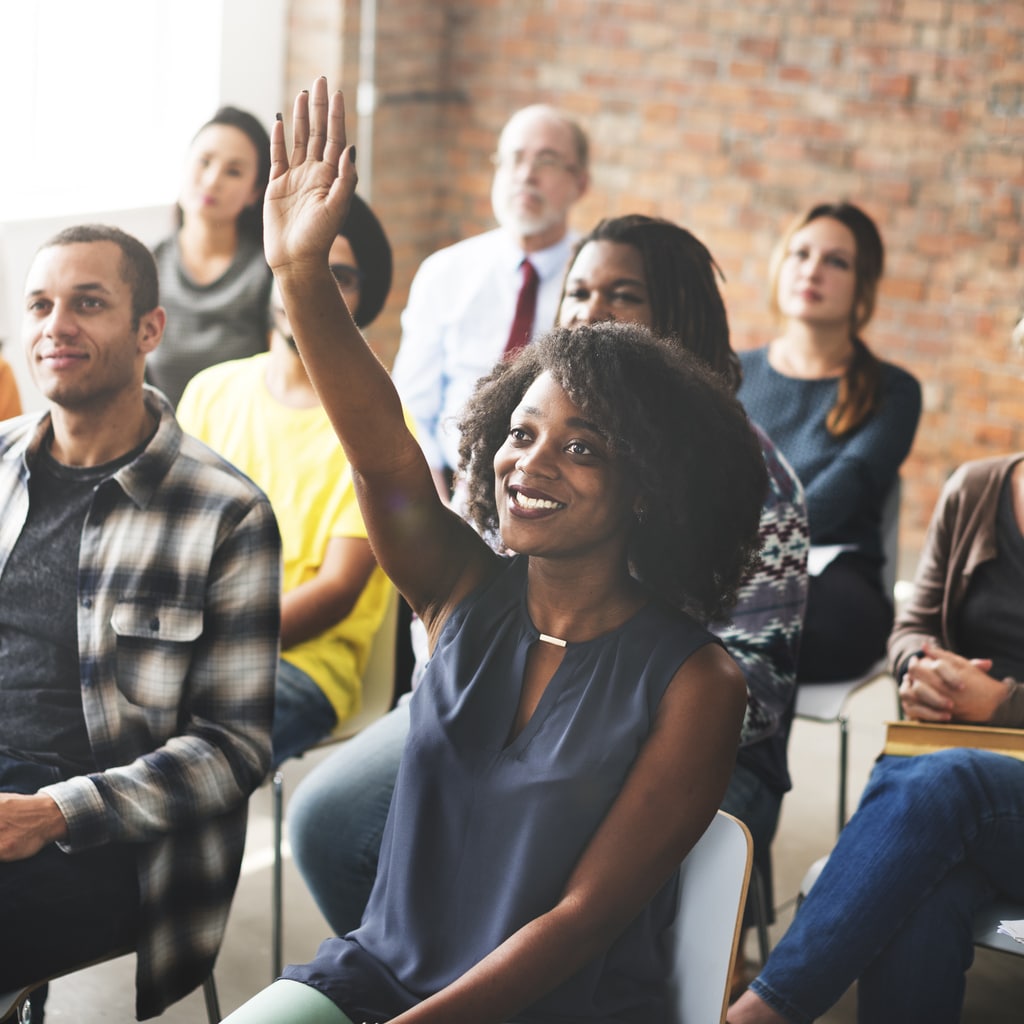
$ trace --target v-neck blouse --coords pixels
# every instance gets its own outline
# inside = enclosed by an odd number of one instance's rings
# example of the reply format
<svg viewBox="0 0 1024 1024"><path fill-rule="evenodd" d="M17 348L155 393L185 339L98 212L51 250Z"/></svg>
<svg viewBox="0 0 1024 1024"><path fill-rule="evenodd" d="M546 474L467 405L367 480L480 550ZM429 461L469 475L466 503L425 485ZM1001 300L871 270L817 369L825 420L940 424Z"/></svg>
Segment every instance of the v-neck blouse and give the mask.
<svg viewBox="0 0 1024 1024"><path fill-rule="evenodd" d="M383 839L376 881L361 927L347 937L326 940L312 964L289 968L284 976L310 984L327 994L354 1020L386 1020L455 980L515 931L556 904L582 852L613 803L651 729L660 700L679 667L695 650L717 639L692 619L653 600L616 630L584 643L567 643L562 660L526 726L508 743L518 705L527 651L540 636L526 609L526 557L515 557L498 575L461 603L448 620L410 708L411 722ZM663 935L674 914L675 882L673 878L606 953L515 1018L521 1022L584 1021L590 1024L663 1019L667 963Z"/></svg>

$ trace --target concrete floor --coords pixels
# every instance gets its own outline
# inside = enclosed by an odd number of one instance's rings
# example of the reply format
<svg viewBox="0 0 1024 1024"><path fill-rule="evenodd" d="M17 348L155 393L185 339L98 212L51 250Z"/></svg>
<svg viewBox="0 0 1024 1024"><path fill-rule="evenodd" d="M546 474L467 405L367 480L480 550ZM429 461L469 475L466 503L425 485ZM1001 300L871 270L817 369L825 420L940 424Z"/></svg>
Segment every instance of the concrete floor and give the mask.
<svg viewBox="0 0 1024 1024"><path fill-rule="evenodd" d="M837 728L832 725L796 721L789 748L794 788L784 801L782 817L774 849L778 922L773 929L773 941L790 921L803 872L817 858L828 851L835 837L837 776L836 759ZM215 974L223 1013L229 1012L270 981L270 798L266 787L253 795L247 854L227 933ZM126 957L56 981L47 1008L48 1024L93 1024L134 1020L133 957ZM980 949L969 977L964 1024L1020 1024L1024 1017L1024 958ZM854 696L849 703L851 760L849 805L853 807L884 737L883 721L894 716L895 700L892 680L880 679ZM285 959L295 963L310 958L328 929L289 860L285 880ZM170 1008L159 1020L168 1024L200 1024L207 1019L201 993L197 992ZM852 991L821 1020L826 1024L855 1024L855 997ZM319 753L286 765L286 795L306 771L324 754ZM756 955L755 942L749 941L748 954Z"/></svg>

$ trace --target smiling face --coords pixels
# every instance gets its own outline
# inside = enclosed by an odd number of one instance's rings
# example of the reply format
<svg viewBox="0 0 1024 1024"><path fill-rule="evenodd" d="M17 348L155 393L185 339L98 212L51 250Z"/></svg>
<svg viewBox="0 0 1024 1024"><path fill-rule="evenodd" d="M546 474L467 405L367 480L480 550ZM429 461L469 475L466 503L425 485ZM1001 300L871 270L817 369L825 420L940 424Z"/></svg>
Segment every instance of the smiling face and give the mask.
<svg viewBox="0 0 1024 1024"><path fill-rule="evenodd" d="M857 291L856 262L857 250L855 237L849 228L833 218L823 216L810 221L792 235L779 268L776 299L779 310L786 317L820 325L851 324Z"/></svg>
<svg viewBox="0 0 1024 1024"><path fill-rule="evenodd" d="M533 382L512 414L508 436L494 457L496 498L502 542L508 549L523 553L551 557L573 557L585 555L623 559L631 525L635 498L624 464L610 453L608 443L596 425L587 421L578 407L549 373L543 373Z"/></svg>
<svg viewBox="0 0 1024 1024"><path fill-rule="evenodd" d="M179 202L185 216L196 216L215 223L235 223L244 209L259 201L260 195L257 185L258 155L252 141L239 129L225 124L211 124L200 131L190 147Z"/></svg>
<svg viewBox="0 0 1024 1024"><path fill-rule="evenodd" d="M574 327L581 324L614 321L653 326L652 313L642 256L635 246L619 242L593 241L584 245L570 268L559 311L559 326Z"/></svg>
<svg viewBox="0 0 1024 1024"><path fill-rule="evenodd" d="M544 107L528 107L512 116L502 133L495 158L496 165L491 194L493 211L499 224L516 236L527 251L536 251L554 244L562 238L567 230L569 210L585 191L588 180L586 170L579 166L579 158L573 133L568 124L553 111Z"/></svg>
<svg viewBox="0 0 1024 1024"><path fill-rule="evenodd" d="M156 347L162 334L164 315L159 306L133 321L132 288L122 275L123 259L120 247L110 240L54 246L40 250L33 262L26 281L23 321L23 340L30 373L35 385L48 401L68 410L106 407L141 388L145 355Z"/></svg>

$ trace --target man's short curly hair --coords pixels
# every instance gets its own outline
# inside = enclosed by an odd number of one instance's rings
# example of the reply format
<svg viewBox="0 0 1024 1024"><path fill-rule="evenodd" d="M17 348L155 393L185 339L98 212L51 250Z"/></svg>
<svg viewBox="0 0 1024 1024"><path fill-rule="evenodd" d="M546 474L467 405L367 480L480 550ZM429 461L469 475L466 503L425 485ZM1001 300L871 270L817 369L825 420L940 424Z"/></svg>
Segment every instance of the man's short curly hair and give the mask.
<svg viewBox="0 0 1024 1024"><path fill-rule="evenodd" d="M604 432L612 456L625 461L642 497L643 511L633 528L629 548L631 572L655 594L705 621L721 620L734 602L739 583L756 558L761 507L767 485L763 454L744 411L718 375L675 343L656 338L647 328L633 324L605 322L573 328L555 328L522 350L513 361L503 362L479 382L461 420L460 465L467 487L467 513L484 535L496 533L498 526L493 460L508 434L512 413L536 377L549 372L586 417Z"/></svg>

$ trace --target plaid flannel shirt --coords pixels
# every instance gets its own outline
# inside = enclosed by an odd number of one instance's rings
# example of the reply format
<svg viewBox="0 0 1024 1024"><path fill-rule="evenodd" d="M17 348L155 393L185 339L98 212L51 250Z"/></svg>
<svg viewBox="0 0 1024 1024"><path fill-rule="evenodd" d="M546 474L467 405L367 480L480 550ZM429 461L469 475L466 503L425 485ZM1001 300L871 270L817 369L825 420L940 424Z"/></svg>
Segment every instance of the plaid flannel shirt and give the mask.
<svg viewBox="0 0 1024 1024"><path fill-rule="evenodd" d="M143 452L97 488L81 536L78 581L78 639L83 709L98 770L45 788L67 820L68 837L61 845L68 853L112 842L137 842L141 919L136 979L138 1017L154 1016L202 982L212 968L221 941L242 858L249 796L268 772L279 631L280 540L269 502L250 480L180 429L164 396L147 387L146 406L159 417L158 430ZM49 414L16 418L0 430L0 575L27 516L29 468L49 429Z"/></svg>

